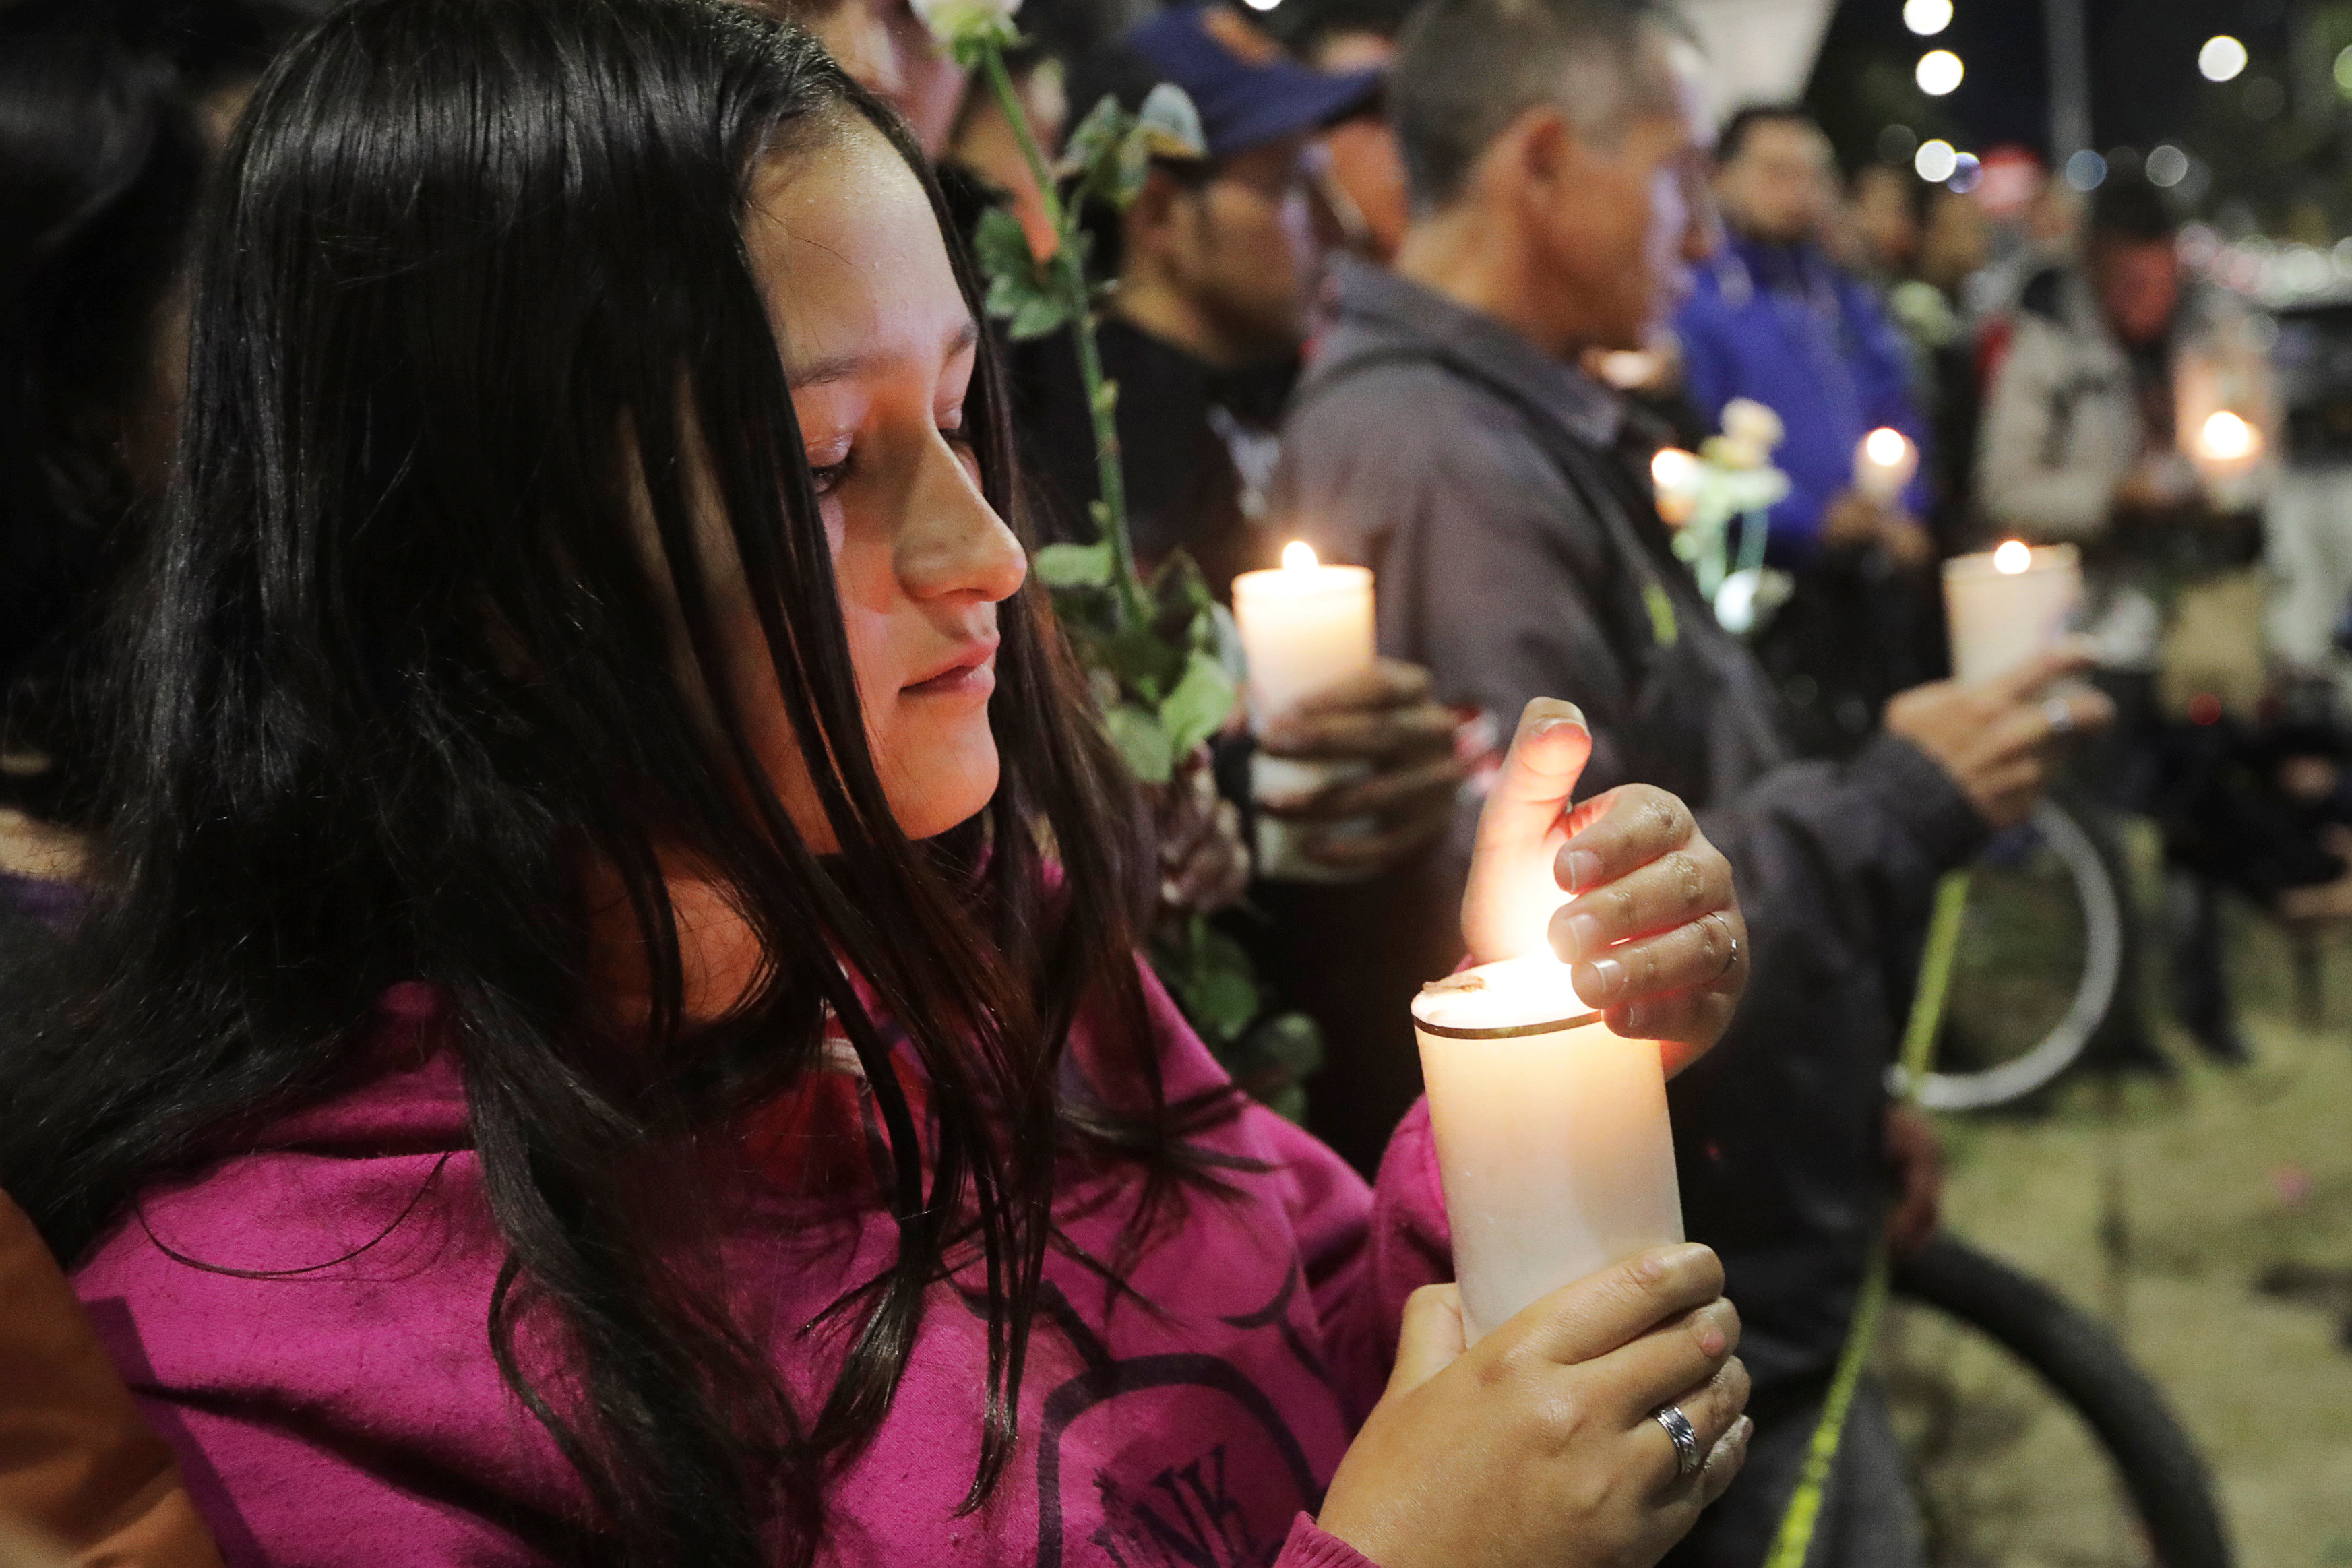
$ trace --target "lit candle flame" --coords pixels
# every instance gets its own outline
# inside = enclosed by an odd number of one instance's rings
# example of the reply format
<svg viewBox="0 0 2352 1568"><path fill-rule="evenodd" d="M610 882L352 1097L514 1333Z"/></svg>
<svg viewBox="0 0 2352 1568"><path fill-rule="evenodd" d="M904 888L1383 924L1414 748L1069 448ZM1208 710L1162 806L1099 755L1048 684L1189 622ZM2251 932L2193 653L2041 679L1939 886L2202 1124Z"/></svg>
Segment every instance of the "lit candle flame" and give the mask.
<svg viewBox="0 0 2352 1568"><path fill-rule="evenodd" d="M2214 413L2205 421L2201 432L2201 444L2206 456L2221 461L2235 461L2252 455L2260 442L2260 434L2250 423L2236 413L2226 410Z"/></svg>
<svg viewBox="0 0 2352 1568"><path fill-rule="evenodd" d="M1884 467L1892 468L1901 465L1906 456L1909 442L1902 433L1890 427L1880 427L1869 433L1865 439L1864 449L1870 462Z"/></svg>
<svg viewBox="0 0 2352 1568"><path fill-rule="evenodd" d="M2032 564L2032 550L2024 542L2012 539L2003 543L1995 550L1993 563L1997 571L2006 575L2017 575L2025 572Z"/></svg>
<svg viewBox="0 0 2352 1568"><path fill-rule="evenodd" d="M1697 474L1698 459L1689 452L1676 447L1665 447L1656 452L1652 460L1651 470L1654 484L1662 490L1671 492L1681 490L1692 483Z"/></svg>
<svg viewBox="0 0 2352 1568"><path fill-rule="evenodd" d="M1282 566L1287 571L1311 571L1319 566L1318 558L1311 546L1301 539L1287 544L1282 552Z"/></svg>

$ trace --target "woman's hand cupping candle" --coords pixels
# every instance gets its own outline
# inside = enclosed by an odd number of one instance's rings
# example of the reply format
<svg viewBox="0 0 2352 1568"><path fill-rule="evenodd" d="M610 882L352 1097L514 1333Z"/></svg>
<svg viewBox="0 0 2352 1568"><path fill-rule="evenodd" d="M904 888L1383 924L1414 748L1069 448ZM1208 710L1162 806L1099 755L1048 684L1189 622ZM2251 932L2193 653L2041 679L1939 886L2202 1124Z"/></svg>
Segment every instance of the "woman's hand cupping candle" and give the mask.
<svg viewBox="0 0 2352 1568"><path fill-rule="evenodd" d="M1646 786L1627 786L1571 808L1573 789L1591 754L1591 737L1572 706L1542 698L1529 705L1483 814L1464 912L1464 936L1479 967L1424 988L1413 1009L1467 1327L1475 1340L1546 1293L1648 1247L1681 1239L1681 1215L1663 1082L1719 1037L1745 985L1744 936L1728 867L1676 798Z"/></svg>
<svg viewBox="0 0 2352 1568"><path fill-rule="evenodd" d="M1373 574L1364 567L1319 565L1310 546L1297 541L1286 548L1282 568L1241 574L1233 582L1233 606L1247 663L1247 701L1252 727L1260 734L1307 696L1374 665ZM1252 758L1252 794L1262 799L1296 799L1370 775L1370 764L1321 762L1274 757L1261 752ZM1262 815L1254 847L1259 873L1293 881L1346 881L1360 873L1339 871L1304 855L1287 823ZM1378 826L1368 820L1362 829L1368 833Z"/></svg>

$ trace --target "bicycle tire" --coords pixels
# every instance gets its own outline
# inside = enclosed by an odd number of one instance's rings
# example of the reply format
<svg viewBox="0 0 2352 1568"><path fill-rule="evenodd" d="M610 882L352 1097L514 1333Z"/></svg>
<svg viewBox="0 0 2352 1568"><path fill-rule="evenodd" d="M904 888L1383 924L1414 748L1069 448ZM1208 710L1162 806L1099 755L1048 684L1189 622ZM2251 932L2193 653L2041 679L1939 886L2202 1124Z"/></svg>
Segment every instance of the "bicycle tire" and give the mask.
<svg viewBox="0 0 2352 1568"><path fill-rule="evenodd" d="M2113 1464L2162 1568L2232 1568L2234 1562L2204 1458L2159 1392L2105 1328L2045 1285L1952 1237L1940 1235L1895 1269L1894 1286L1897 1293L1958 1321L2000 1344L2032 1371L2082 1418Z"/></svg>
<svg viewBox="0 0 2352 1568"><path fill-rule="evenodd" d="M2121 883L2096 838L2063 805L2046 797L2035 805L2031 823L2067 869L2082 905L2084 926L2084 975L2066 1010L2046 1036L2028 1051L1999 1065L1972 1072L1927 1072L1919 1087L1919 1103L1934 1111L1978 1111L2012 1103L2042 1089L2074 1063L2105 1023L2117 999L2125 969L2128 924Z"/></svg>

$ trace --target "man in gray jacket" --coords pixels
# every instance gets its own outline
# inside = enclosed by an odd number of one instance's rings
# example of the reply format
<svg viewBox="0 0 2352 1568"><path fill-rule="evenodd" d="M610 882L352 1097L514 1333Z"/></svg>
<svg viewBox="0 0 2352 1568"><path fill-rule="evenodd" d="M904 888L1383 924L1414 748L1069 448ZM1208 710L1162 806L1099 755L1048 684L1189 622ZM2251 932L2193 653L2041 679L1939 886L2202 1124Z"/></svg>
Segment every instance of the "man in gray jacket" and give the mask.
<svg viewBox="0 0 2352 1568"><path fill-rule="evenodd" d="M2206 813L2180 795L2158 695L2164 610L2183 582L2250 565L2264 549L2263 503L2275 467L2275 397L2271 367L2251 315L2231 298L2185 274L2177 247L2178 221L2162 191L2139 175L2116 172L2096 191L2082 264L2044 269L2026 282L1989 390L1979 464L1979 499L1998 528L2036 542L2072 542L2082 549L2100 685L2116 701L2122 722L2090 776L2116 808L2158 815L2172 852L2178 929L2168 976L2179 1019L2213 1057L2242 1061L2248 1053L2231 1003L2216 866L2235 857L2185 852L2204 839ZM2250 622L2236 653L2242 667L2260 668L2259 629Z"/></svg>
<svg viewBox="0 0 2352 1568"><path fill-rule="evenodd" d="M1673 1086L1675 1136L1687 1228L1722 1254L1743 1320L1758 1429L1747 1473L1670 1562L1753 1568L1790 1494L1874 1239L1887 1222L1890 1163L1907 1190L1895 1223L1911 1241L1933 1228L1933 1143L1906 1122L1890 1147L1885 1080L1936 878L2032 806L2053 735L2103 720L2103 698L2044 695L2063 657L1990 688L1919 687L1890 705L1885 732L1844 766L1790 762L1768 685L1745 647L1720 630L1671 549L1645 484L1647 456L1625 404L1576 367L1587 350L1639 348L1674 305L1686 267L1712 241L1704 143L1678 28L1643 0L1434 0L1406 35L1391 92L1417 213L1392 274L1342 263L1337 312L1288 422L1273 504L1328 556L1375 568L1382 652L1431 668L1442 697L1512 714L1532 695L1566 695L1581 705L1596 737L1588 789L1642 780L1681 793L1733 862L1750 924L1748 997L1722 1049ZM1881 1403L1871 1396L1850 1422L1813 1561L1900 1568L1921 1550ZM1586 999L1605 1007L1631 977Z"/></svg>

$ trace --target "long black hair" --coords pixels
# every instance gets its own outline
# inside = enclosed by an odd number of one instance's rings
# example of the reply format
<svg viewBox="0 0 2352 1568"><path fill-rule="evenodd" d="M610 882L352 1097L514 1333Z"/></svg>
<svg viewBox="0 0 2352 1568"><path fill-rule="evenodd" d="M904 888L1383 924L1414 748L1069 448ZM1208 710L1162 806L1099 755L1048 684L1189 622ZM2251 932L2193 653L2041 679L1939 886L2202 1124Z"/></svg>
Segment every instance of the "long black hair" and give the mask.
<svg viewBox="0 0 2352 1568"><path fill-rule="evenodd" d="M0 5L0 749L48 754L54 765L36 780L0 775L0 785L45 815L86 818L92 807L93 737L71 701L83 645L97 622L106 583L130 553L159 484L135 473L125 445L155 399L159 340L212 153L205 120L216 97L255 78L300 18L271 0L7 0Z"/></svg>
<svg viewBox="0 0 2352 1568"><path fill-rule="evenodd" d="M776 344L740 231L754 172L868 123L924 171L898 121L793 29L713 0L353 0L293 45L265 78L229 148L199 264L186 418L169 514L129 596L118 827L58 997L0 1065L0 1176L68 1259L102 1235L142 1183L233 1151L258 1119L334 1093L384 987L419 977L446 994L490 1208L510 1250L488 1326L502 1369L587 1481L599 1561L719 1566L809 1560L822 1532L824 1478L877 1427L908 1364L928 1290L962 1260L982 1265L989 1372L978 1503L1005 1466L1059 1160L1138 1161L1150 1195L1198 1170L1188 1108L1165 1103L1132 952L1149 873L1131 790L1087 711L1082 681L1034 588L1003 606L994 726L1003 782L979 819L926 845L897 828L868 753L821 520ZM823 1408L801 1412L686 1247L732 1118L787 1090L817 1062L829 1009L864 1061L887 1137L878 1191L898 1228L896 1263L852 1303L860 1326ZM821 860L793 828L734 714L693 694L733 692L684 478L698 446L754 596L770 663L839 850ZM689 1024L661 856L718 883L759 937L764 961L754 989L718 1022ZM589 1018L583 866L619 878L652 964L650 1021L623 1032ZM1014 483L999 371L984 353L968 408L988 500L1009 517ZM1101 1019L1109 1056L1076 1071L1066 1044L1076 1014ZM927 1087L922 1127L889 1065L894 1024ZM649 570L637 518L649 505L662 559Z"/></svg>

